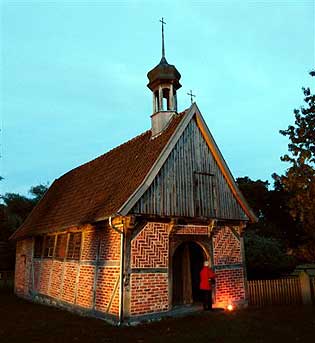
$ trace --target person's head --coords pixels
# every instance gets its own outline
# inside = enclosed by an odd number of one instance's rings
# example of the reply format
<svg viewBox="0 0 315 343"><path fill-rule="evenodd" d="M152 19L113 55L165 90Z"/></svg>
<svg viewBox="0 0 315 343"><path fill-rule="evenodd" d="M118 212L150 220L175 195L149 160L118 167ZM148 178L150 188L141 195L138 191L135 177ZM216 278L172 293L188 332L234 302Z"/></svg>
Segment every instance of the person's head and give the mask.
<svg viewBox="0 0 315 343"><path fill-rule="evenodd" d="M209 267L209 262L208 261L204 261L204 265L205 267Z"/></svg>

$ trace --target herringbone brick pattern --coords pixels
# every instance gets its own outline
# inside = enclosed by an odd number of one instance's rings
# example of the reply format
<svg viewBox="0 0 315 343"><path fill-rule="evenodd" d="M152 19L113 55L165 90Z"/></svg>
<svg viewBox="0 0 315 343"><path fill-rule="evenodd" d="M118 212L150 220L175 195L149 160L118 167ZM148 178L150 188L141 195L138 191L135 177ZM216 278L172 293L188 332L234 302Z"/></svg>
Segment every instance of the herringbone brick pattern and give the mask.
<svg viewBox="0 0 315 343"><path fill-rule="evenodd" d="M202 235L206 235L209 233L209 229L208 226L177 226L175 232L177 234L182 234L187 235L185 234Z"/></svg>
<svg viewBox="0 0 315 343"><path fill-rule="evenodd" d="M168 233L168 225L160 223L148 223L144 228L132 242L131 247L131 268L159 268L168 266L168 250L169 246Z"/></svg>
<svg viewBox="0 0 315 343"><path fill-rule="evenodd" d="M237 264L242 262L240 242L239 241L228 227L224 227L215 230L213 240L214 264L217 265L226 265Z"/></svg>

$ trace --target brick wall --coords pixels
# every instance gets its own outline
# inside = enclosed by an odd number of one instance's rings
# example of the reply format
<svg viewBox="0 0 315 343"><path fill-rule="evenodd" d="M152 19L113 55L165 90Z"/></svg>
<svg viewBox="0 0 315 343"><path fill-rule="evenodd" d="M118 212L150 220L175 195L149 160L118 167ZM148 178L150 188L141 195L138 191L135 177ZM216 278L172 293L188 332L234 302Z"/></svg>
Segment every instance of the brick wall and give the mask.
<svg viewBox="0 0 315 343"><path fill-rule="evenodd" d="M52 273L51 274L50 276L49 295L51 296L57 298L61 296L62 295L63 275L63 262L56 260L52 262L52 266L48 272Z"/></svg>
<svg viewBox="0 0 315 343"><path fill-rule="evenodd" d="M170 225L161 223L148 223L143 229L131 242L131 266L132 270L137 269L137 272L132 272L130 278L130 316L141 315L168 310L168 265L169 243L168 230ZM165 271L166 272L156 272L157 267Z"/></svg>
<svg viewBox="0 0 315 343"><path fill-rule="evenodd" d="M83 228L81 253L81 257L79 261L53 258L32 258L33 240L30 239L17 242L17 250L15 287L17 295L32 296L30 292L36 294L47 295L57 300L82 307L88 309L93 309L118 316L119 308L119 282L114 294L115 281L120 273L119 263L120 261L120 235L110 228L105 226L94 228L90 225ZM97 291L94 297L95 290L94 287L95 283ZM95 305L93 301L95 297Z"/></svg>
<svg viewBox="0 0 315 343"><path fill-rule="evenodd" d="M100 241L101 242L100 247L100 260L104 260L119 261L120 259L120 234L119 234L112 229L108 228L107 230L102 230L100 233L101 236Z"/></svg>
<svg viewBox="0 0 315 343"><path fill-rule="evenodd" d="M207 226L196 226L189 225L185 226L177 226L174 231L175 234L180 235L209 235L210 233L209 227Z"/></svg>
<svg viewBox="0 0 315 343"><path fill-rule="evenodd" d="M17 242L16 251L16 255L15 278L15 290L16 294L24 295L28 295L29 291L32 284L31 275L31 269L32 251L33 239L27 239L22 241Z"/></svg>
<svg viewBox="0 0 315 343"><path fill-rule="evenodd" d="M213 242L213 251L214 265L226 265L242 263L241 247L240 242L232 232L229 227L223 227L214 229Z"/></svg>
<svg viewBox="0 0 315 343"><path fill-rule="evenodd" d="M80 261L73 261L50 258L37 258L32 260L33 240L29 239L17 242L17 249L15 287L17 295L30 296L32 292L42 294L67 303L117 316L119 311L120 235L112 229L103 227L95 228L88 226L83 229L81 256ZM168 310L169 300L168 268L169 264L169 224L150 222L132 239L130 249L130 275L129 284L130 296L128 306L130 315L135 316ZM216 301L216 306L224 306L229 302L236 302L245 300L244 273L240 242L228 226L214 229L213 234L213 259L217 274ZM211 243L207 226L190 226L176 227L172 234L172 240L198 237Z"/></svg>
<svg viewBox="0 0 315 343"><path fill-rule="evenodd" d="M216 273L217 277L216 282L216 294L215 298L217 307L226 307L230 303L238 303L245 300L245 292L244 277L243 268L237 268L239 269L221 270L217 270Z"/></svg>
<svg viewBox="0 0 315 343"><path fill-rule="evenodd" d="M49 293L49 282L51 273L52 265L52 260L50 259L45 259L41 261L41 267L39 271L39 275L34 275L35 279L37 277L39 277L39 293L48 295Z"/></svg>
<svg viewBox="0 0 315 343"><path fill-rule="evenodd" d="M119 311L119 277L120 275L118 267L100 267L98 272L96 292L96 300L95 309L102 312L107 312L111 314L117 315Z"/></svg>
<svg viewBox="0 0 315 343"><path fill-rule="evenodd" d="M168 310L169 296L168 289L168 254L169 246L168 225L159 223L148 223L144 228L133 240L131 244L131 270L137 269L137 272L131 273L130 282L130 316L141 315ZM245 300L244 272L242 264L241 244L238 238L229 227L219 227L214 229L212 238L213 254L213 263L216 268L217 279L216 296L216 306L225 306L230 302L237 303ZM211 245L211 240L208 226L197 226L189 225L187 226L177 226L172 232L172 244L177 241L181 242L187 240L190 236L193 241L198 237L203 243ZM161 269L158 274L153 270L157 268ZM162 271L165 267L165 273Z"/></svg>
<svg viewBox="0 0 315 343"><path fill-rule="evenodd" d="M131 302L130 306L131 310L131 315L140 315L164 311L168 310L168 273L143 273L139 274L131 274Z"/></svg>
<svg viewBox="0 0 315 343"><path fill-rule="evenodd" d="M131 268L155 268L168 267L168 248L169 244L168 233L168 225L160 223L148 223L142 231L138 234L136 238L132 240L131 247Z"/></svg>
<svg viewBox="0 0 315 343"><path fill-rule="evenodd" d="M95 261L97 257L98 248L99 244L99 240L101 239L101 236L103 236L99 230L96 230L91 227L88 227L87 229L83 231L83 245L81 255L81 260L86 261ZM103 244L107 244L104 241Z"/></svg>
<svg viewBox="0 0 315 343"><path fill-rule="evenodd" d="M75 303L76 293L76 285L77 275L79 272L79 263L75 262L74 263L70 262L63 262L64 264L64 275L63 286L61 294L61 300L71 303ZM52 292L50 288L49 293Z"/></svg>
<svg viewBox="0 0 315 343"><path fill-rule="evenodd" d="M77 291L76 304L83 307L88 308L93 308L94 286L95 266L87 265L81 265L80 267L78 280Z"/></svg>
<svg viewBox="0 0 315 343"><path fill-rule="evenodd" d="M240 240L232 231L229 227L219 227L214 230L213 235L213 260L216 271L217 278L216 281L215 301L217 307L226 307L229 303L233 303L237 304L246 300L245 287L244 270Z"/></svg>

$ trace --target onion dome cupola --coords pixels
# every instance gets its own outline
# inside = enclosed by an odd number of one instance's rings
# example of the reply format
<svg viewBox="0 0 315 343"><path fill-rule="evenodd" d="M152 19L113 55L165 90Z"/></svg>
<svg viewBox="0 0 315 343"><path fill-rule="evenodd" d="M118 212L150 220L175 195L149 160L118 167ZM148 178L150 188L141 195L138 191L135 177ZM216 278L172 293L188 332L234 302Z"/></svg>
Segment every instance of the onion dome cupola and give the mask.
<svg viewBox="0 0 315 343"><path fill-rule="evenodd" d="M152 121L152 137L163 131L167 126L170 120L177 111L177 90L181 87L180 80L181 76L175 66L168 63L165 57L164 36L164 24L163 17L160 21L162 24L162 57L160 63L150 71L147 74L149 80L148 87L153 92L153 113L151 117Z"/></svg>

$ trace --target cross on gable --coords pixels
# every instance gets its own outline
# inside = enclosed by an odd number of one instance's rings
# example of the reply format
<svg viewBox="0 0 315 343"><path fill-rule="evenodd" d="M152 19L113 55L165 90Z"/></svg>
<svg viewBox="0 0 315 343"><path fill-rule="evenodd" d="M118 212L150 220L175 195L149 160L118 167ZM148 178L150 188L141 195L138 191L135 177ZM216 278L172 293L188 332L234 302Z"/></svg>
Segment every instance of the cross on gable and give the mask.
<svg viewBox="0 0 315 343"><path fill-rule="evenodd" d="M188 92L187 95L189 95L191 100L191 104L193 104L194 100L193 102L193 97L195 97L197 96L193 94L191 89L189 94Z"/></svg>

